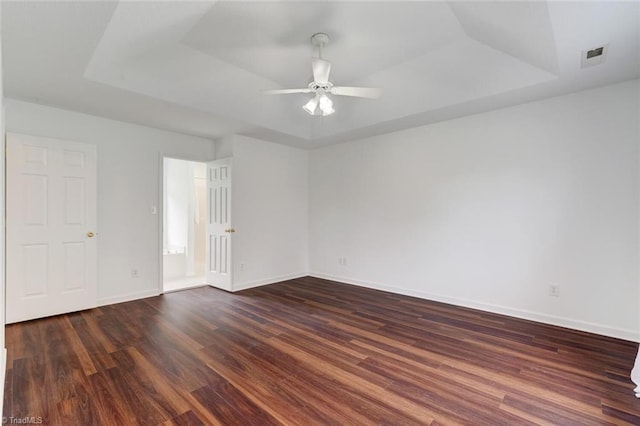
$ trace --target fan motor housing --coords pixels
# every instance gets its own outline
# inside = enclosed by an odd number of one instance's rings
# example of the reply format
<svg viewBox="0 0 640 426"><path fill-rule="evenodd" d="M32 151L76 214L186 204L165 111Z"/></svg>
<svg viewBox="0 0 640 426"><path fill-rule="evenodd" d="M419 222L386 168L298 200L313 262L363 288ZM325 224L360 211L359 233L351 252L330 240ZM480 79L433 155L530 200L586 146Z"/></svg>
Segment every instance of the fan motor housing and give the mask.
<svg viewBox="0 0 640 426"><path fill-rule="evenodd" d="M324 46L328 44L330 40L329 36L325 33L319 32L321 33L316 33L312 35L311 39L311 43L315 46L320 47Z"/></svg>
<svg viewBox="0 0 640 426"><path fill-rule="evenodd" d="M312 81L308 86L308 88L315 92L319 90L323 90L328 93L333 86L333 85L330 81L325 84L321 85L314 81Z"/></svg>

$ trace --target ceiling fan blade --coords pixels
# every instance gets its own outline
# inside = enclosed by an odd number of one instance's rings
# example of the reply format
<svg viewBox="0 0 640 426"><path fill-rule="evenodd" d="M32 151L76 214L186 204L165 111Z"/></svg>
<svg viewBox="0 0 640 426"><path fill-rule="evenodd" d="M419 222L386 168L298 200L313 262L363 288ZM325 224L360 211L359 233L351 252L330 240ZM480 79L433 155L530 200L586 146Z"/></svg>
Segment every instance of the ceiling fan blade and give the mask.
<svg viewBox="0 0 640 426"><path fill-rule="evenodd" d="M317 58L312 58L312 63L313 77L315 82L320 85L325 85L329 80L329 76L331 68L331 63L325 60Z"/></svg>
<svg viewBox="0 0 640 426"><path fill-rule="evenodd" d="M369 98L373 99L378 98L381 94L381 90L376 88L354 87L339 86L335 86L330 89L330 93L335 95L346 96Z"/></svg>
<svg viewBox="0 0 640 426"><path fill-rule="evenodd" d="M264 94L269 95L289 94L302 93L308 93L312 92L312 90L308 88L302 88L298 89L285 89L267 90L263 92Z"/></svg>

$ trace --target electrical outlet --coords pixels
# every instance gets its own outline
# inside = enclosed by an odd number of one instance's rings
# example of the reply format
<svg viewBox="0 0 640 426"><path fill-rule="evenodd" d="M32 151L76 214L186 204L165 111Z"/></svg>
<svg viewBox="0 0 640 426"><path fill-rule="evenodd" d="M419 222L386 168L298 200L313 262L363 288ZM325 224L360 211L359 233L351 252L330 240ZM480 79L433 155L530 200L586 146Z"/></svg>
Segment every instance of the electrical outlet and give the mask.
<svg viewBox="0 0 640 426"><path fill-rule="evenodd" d="M139 276L139 270L135 268L133 269L131 269L131 277L134 278L138 278Z"/></svg>
<svg viewBox="0 0 640 426"><path fill-rule="evenodd" d="M559 297L560 295L560 286L556 284L551 284L549 287L549 295L555 297Z"/></svg>
<svg viewBox="0 0 640 426"><path fill-rule="evenodd" d="M339 265L344 266L348 265L347 264L347 258L345 257L341 257L337 259L339 260L338 261Z"/></svg>

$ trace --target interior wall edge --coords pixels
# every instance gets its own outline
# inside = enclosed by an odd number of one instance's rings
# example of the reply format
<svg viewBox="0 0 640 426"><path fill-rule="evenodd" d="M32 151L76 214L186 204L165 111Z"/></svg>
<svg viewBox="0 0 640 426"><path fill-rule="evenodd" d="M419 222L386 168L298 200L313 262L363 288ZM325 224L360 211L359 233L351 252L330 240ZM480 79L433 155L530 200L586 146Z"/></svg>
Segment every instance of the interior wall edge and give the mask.
<svg viewBox="0 0 640 426"><path fill-rule="evenodd" d="M333 275L312 271L309 276L372 289L444 303L522 319L596 334L640 343L640 330L633 330L620 328L563 317L551 315L544 313L475 301L467 299L446 296L404 288L382 283L358 280L350 277Z"/></svg>

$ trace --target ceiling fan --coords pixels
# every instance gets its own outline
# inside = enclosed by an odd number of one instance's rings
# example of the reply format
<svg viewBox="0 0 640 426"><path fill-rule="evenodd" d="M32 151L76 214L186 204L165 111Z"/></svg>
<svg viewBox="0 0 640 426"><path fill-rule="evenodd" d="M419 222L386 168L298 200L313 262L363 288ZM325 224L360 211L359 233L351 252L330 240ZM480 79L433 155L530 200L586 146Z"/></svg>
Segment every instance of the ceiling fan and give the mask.
<svg viewBox="0 0 640 426"><path fill-rule="evenodd" d="M315 115L318 108L322 116L326 116L334 113L333 103L327 94L342 96L346 96L368 98L374 99L379 97L381 93L380 89L360 87L334 86L329 79L331 64L329 61L322 59L322 48L328 44L329 40L329 36L324 33L316 33L311 38L311 43L318 48L318 58L312 58L312 63L313 81L305 88L268 90L263 93L270 95L304 93L313 93L316 95L304 105L303 109L311 115Z"/></svg>

